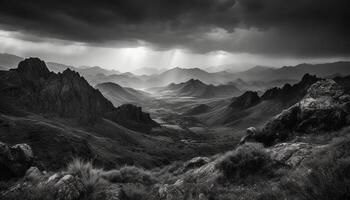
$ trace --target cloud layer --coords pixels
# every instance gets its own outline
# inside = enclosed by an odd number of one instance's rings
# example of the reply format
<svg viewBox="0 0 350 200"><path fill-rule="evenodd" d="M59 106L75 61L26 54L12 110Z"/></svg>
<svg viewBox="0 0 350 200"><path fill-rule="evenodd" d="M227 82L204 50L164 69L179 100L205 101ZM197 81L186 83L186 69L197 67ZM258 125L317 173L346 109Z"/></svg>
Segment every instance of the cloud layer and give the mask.
<svg viewBox="0 0 350 200"><path fill-rule="evenodd" d="M34 40L34 38L53 38L104 46L130 46L147 45L156 49L185 48L199 53L220 50L234 52L273 55L282 55L302 57L345 56L350 55L350 16L348 0L255 0L114 0L59 0L55 1L39 0L24 1L20 0L1 0L0 5L0 27L4 30L18 31L28 36L27 40Z"/></svg>

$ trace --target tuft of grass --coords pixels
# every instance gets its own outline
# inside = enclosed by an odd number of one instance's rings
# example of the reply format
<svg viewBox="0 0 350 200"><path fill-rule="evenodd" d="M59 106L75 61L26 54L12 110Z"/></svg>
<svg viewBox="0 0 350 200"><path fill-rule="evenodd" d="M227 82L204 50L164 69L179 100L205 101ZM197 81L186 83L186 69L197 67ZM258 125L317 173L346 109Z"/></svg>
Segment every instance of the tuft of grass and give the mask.
<svg viewBox="0 0 350 200"><path fill-rule="evenodd" d="M79 159L73 159L73 161L72 162L68 164L66 172L80 178L85 186L87 191L86 194L88 196L96 192L98 192L104 189L109 183L107 180L103 179L102 174L105 172L101 169L98 169L94 168L91 162L86 161Z"/></svg>

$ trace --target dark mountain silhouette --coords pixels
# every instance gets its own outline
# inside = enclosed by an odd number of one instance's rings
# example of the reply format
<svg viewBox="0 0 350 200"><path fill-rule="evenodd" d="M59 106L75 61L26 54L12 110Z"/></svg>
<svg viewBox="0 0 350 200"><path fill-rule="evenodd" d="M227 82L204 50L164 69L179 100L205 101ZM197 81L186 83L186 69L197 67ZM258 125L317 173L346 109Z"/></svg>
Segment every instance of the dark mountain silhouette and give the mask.
<svg viewBox="0 0 350 200"><path fill-rule="evenodd" d="M240 110L246 109L255 105L259 103L261 99L260 98L257 92L247 91L242 95L234 99L230 105L229 106L230 108L234 108Z"/></svg>
<svg viewBox="0 0 350 200"><path fill-rule="evenodd" d="M319 80L321 78L317 78L314 74L314 76L307 74L305 74L302 79L301 81L294 85L286 84L281 88L279 88L275 87L267 90L261 97L264 100L274 99L279 98L288 100L293 99L298 99L302 98L305 94L309 86Z"/></svg>
<svg viewBox="0 0 350 200"><path fill-rule="evenodd" d="M114 106L118 106L123 104L132 103L137 104L142 106L143 102L152 100L148 93L138 90L132 89L134 88L129 88L123 87L115 83L109 82L105 82L107 83L102 83L95 86L106 98L112 102Z"/></svg>
<svg viewBox="0 0 350 200"><path fill-rule="evenodd" d="M94 122L106 118L116 122L120 122L124 119L129 121L128 117L121 118L123 112L113 106L100 92L89 85L87 81L76 72L69 69L57 74L49 71L44 62L37 58L30 58L20 62L17 69L13 69L1 73L1 90L2 100L12 105L17 108L21 108L26 111L37 113L44 113L65 118L77 118L81 123ZM148 129L157 124L148 117L143 117L143 121L137 121ZM136 115L142 115L137 108L130 111L137 111ZM135 126L131 126L127 128L135 130ZM123 123L126 125L131 123Z"/></svg>
<svg viewBox="0 0 350 200"><path fill-rule="evenodd" d="M231 84L229 85L208 85L197 79L190 79L189 81L177 84L173 83L168 85L168 86L161 88L156 88L155 91L162 94L163 95L171 96L188 97L207 98L222 97L229 97L236 96L242 93L237 87Z"/></svg>

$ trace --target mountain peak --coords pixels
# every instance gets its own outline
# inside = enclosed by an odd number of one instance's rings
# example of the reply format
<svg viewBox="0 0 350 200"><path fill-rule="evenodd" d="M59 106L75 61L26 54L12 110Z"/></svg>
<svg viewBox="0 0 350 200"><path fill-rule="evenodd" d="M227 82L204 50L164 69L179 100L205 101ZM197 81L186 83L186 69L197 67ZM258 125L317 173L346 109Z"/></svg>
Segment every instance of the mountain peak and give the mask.
<svg viewBox="0 0 350 200"><path fill-rule="evenodd" d="M249 91L248 91L243 94L235 99L230 105L229 107L234 108L241 109L245 109L253 106L259 103L261 99L260 98L257 92Z"/></svg>
<svg viewBox="0 0 350 200"><path fill-rule="evenodd" d="M47 67L44 61L43 61L38 58L34 58L30 57L32 58L28 58L20 62L16 71L24 76L28 79L33 79L46 78L49 76L50 72Z"/></svg>

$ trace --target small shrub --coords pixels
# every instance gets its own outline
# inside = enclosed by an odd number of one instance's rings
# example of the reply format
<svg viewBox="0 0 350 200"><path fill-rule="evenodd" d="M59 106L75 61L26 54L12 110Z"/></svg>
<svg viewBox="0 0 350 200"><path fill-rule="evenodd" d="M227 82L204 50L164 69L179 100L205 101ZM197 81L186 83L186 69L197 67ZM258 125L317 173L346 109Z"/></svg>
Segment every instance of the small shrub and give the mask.
<svg viewBox="0 0 350 200"><path fill-rule="evenodd" d="M263 174L270 175L272 172L271 166L272 166L270 158L266 151L264 149L262 145L255 143L248 143L233 151L229 152L220 158L220 160L216 167L222 171L225 178L231 181L240 181L247 178L249 176L254 176L259 174Z"/></svg>

